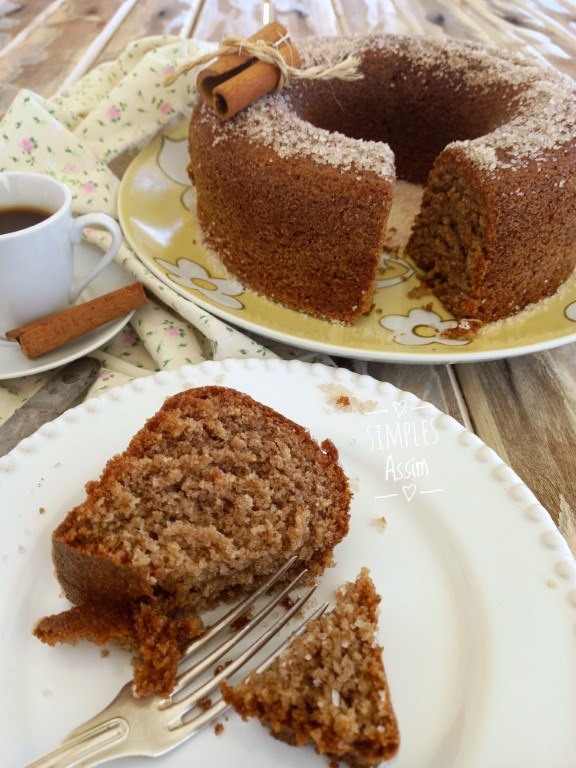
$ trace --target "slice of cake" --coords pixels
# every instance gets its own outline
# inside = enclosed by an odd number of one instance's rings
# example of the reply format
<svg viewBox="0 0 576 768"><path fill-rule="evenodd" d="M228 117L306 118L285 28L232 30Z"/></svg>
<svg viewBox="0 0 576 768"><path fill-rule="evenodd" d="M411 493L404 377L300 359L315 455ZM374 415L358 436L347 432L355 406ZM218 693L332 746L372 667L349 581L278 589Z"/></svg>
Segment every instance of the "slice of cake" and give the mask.
<svg viewBox="0 0 576 768"><path fill-rule="evenodd" d="M377 640L377 611L380 600L367 569L362 570L355 582L347 584L338 591L335 606L331 612L309 622L304 633L298 637L261 673L254 672L245 680L235 686L223 683L222 690L224 698L243 718L256 717L279 739L297 746L312 744L318 753L328 756L336 764L341 761L358 768L373 766L392 757L399 748L399 731L391 700L380 647Z"/></svg>
<svg viewBox="0 0 576 768"><path fill-rule="evenodd" d="M256 588L295 554L315 577L333 563L333 549L348 532L350 490L335 447L328 439L319 445L306 429L240 392L222 387L201 387L170 397L158 413L134 436L125 452L110 459L99 480L88 483L86 500L70 512L53 534L53 558L63 593L76 606L65 613L41 619L34 634L49 644L87 639L100 643L118 642L136 651L136 685L139 693L168 693L173 685L178 657L184 642L203 628L196 613Z"/></svg>

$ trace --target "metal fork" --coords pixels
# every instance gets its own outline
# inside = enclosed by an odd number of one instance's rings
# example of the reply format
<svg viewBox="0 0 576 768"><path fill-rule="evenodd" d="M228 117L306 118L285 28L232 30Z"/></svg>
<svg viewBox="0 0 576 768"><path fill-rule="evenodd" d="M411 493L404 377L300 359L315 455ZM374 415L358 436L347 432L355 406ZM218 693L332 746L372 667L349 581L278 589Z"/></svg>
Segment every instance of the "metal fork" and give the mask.
<svg viewBox="0 0 576 768"><path fill-rule="evenodd" d="M248 662L304 605L315 590L315 586L308 588L286 612L244 649L233 661L225 663L214 675L190 692L191 684L235 647L283 601L308 572L303 568L289 584L271 599L240 629L189 668L185 667L187 662L216 636L246 614L247 610L266 592L271 589L284 573L295 564L297 558L292 558L260 588L238 604L196 640L191 642L183 654L180 668L185 668L177 678L176 686L168 698L153 694L139 698L134 695L132 681L124 685L111 703L96 716L71 732L58 748L29 764L26 768L89 768L121 757L134 756L160 756L182 744L204 727L223 714L228 705L220 697L214 701L208 698L214 692L218 692L220 683L231 676ZM296 630L256 668L261 672L295 636L303 632L308 621L320 615L327 607L327 603L318 608L299 625ZM200 713L188 718L195 706Z"/></svg>

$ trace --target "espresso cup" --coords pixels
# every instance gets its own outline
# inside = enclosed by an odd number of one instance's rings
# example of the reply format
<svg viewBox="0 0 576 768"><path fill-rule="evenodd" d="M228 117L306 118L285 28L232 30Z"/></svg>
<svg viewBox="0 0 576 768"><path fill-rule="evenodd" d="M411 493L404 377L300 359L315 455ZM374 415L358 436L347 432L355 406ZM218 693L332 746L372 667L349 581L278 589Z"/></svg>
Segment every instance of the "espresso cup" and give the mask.
<svg viewBox="0 0 576 768"><path fill-rule="evenodd" d="M0 176L0 344L9 345L16 343L5 339L6 332L71 306L94 278L113 260L121 244L121 231L115 220L101 212L72 217L72 197L68 188L56 179L45 175L25 172L2 172ZM111 245L88 274L76 279L74 273L74 246L81 241L83 230L88 227L105 228L112 236Z"/></svg>

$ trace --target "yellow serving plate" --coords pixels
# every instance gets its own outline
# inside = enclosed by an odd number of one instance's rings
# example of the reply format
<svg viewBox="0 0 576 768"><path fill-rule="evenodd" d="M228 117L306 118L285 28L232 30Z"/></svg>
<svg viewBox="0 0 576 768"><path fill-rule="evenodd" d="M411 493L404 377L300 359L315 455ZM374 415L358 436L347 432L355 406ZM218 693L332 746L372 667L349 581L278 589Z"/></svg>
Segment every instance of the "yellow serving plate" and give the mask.
<svg viewBox="0 0 576 768"><path fill-rule="evenodd" d="M213 254L203 246L202 234L195 215L194 192L187 177L187 122L182 121L151 142L133 161L124 176L119 195L119 216L126 238L142 262L166 284L208 311L245 330L306 349L330 354L377 361L420 363L467 362L508 357L552 348L576 340L576 276L572 276L554 296L528 308L513 318L488 325L472 340L442 338L442 332L454 325L454 319L434 297L409 298L410 291L420 285L413 265L403 256L383 255L373 309L369 316L360 318L353 326L344 326L315 318L274 303L232 279Z"/></svg>

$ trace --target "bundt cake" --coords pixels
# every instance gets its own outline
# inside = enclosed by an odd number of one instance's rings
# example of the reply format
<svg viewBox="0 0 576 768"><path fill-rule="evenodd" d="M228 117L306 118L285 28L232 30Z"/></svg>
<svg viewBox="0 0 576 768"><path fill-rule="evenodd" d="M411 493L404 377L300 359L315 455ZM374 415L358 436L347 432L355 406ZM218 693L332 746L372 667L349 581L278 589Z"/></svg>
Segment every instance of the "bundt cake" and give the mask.
<svg viewBox="0 0 576 768"><path fill-rule="evenodd" d="M331 612L309 622L304 633L293 641L264 672L255 672L236 686L222 683L223 698L244 718L257 717L277 738L297 746L313 744L318 753L358 768L368 768L392 757L398 750L400 737L377 636L377 611L380 600L367 569L363 569L354 582L347 584L338 591L335 606Z"/></svg>
<svg viewBox="0 0 576 768"><path fill-rule="evenodd" d="M64 595L75 605L69 611L42 619L34 630L37 637L49 643L89 638L99 643L116 642L135 648L136 684L140 693L155 691L166 694L172 687L182 643L203 629L197 613L257 587L295 554L314 577L333 564L333 549L347 533L351 493L332 441L316 443L307 430L246 395L229 388L210 386L187 390L170 398L133 438L125 451L109 460L99 480L87 483L85 500L69 513L53 534L53 560Z"/></svg>
<svg viewBox="0 0 576 768"><path fill-rule="evenodd" d="M291 308L342 323L350 323L371 308L376 274L396 177L426 186L421 211L416 219L406 251L420 269L421 278L455 317L491 321L508 316L554 292L576 265L576 84L555 70L512 53L454 40L384 34L359 38L308 39L297 42L304 66L333 64L352 54L360 57L363 79L349 82L337 80L290 80L281 93L265 96L229 121L223 123L203 101L195 106L189 129L189 173L197 191L197 213L207 241L230 271L251 288Z"/></svg>

